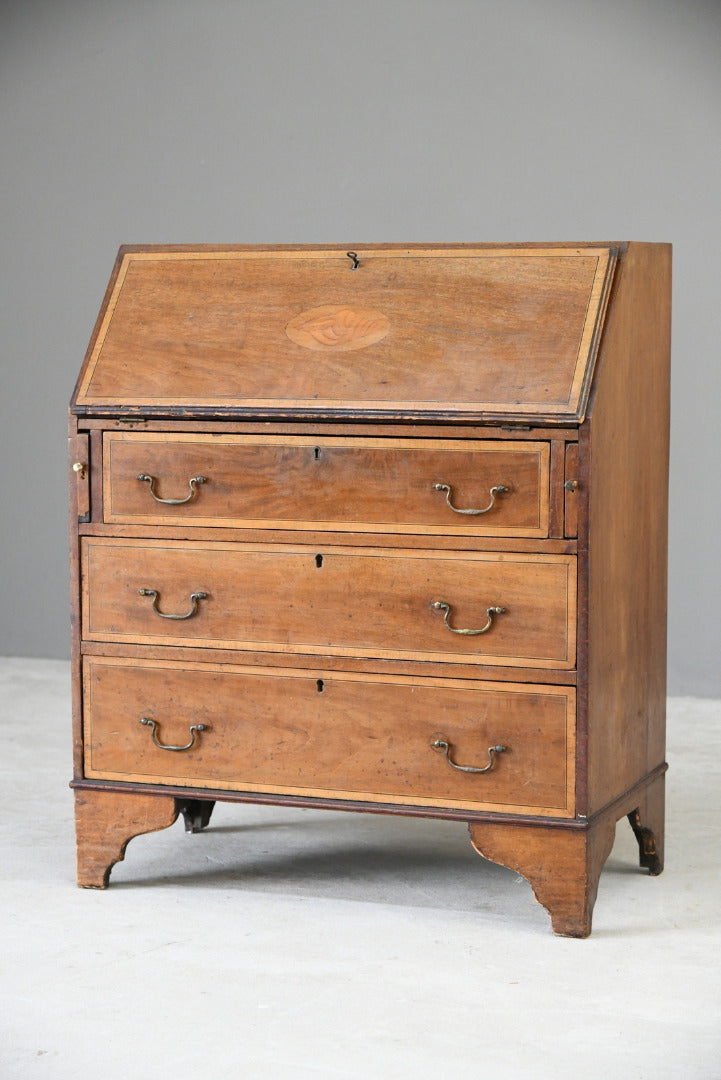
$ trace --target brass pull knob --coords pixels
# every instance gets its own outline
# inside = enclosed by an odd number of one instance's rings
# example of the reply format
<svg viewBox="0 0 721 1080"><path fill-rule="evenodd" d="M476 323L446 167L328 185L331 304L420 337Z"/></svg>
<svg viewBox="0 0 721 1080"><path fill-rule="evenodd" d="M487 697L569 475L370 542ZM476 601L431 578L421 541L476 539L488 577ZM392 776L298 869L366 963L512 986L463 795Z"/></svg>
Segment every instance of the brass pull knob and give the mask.
<svg viewBox="0 0 721 1080"><path fill-rule="evenodd" d="M434 601L431 606L434 610L443 611L444 626L451 632L462 635L473 636L485 633L491 628L494 615L499 615L505 613L506 609L500 606L494 606L486 608L487 622L481 629L461 629L450 626L449 619L451 609L450 605L443 601Z"/></svg>
<svg viewBox="0 0 721 1080"><path fill-rule="evenodd" d="M501 495L510 492L510 486L503 484L499 484L490 488L490 501L488 505L481 509L461 509L453 505L451 501L452 495L452 490L451 486L445 483L439 482L432 485L433 490L445 492L446 496L446 503L453 512L465 515L479 515L486 514L494 508L497 495Z"/></svg>
<svg viewBox="0 0 721 1080"><path fill-rule="evenodd" d="M451 759L451 745L448 739L444 735L439 735L432 738L430 743L430 747L435 750L444 754L449 765L454 769L467 773L478 774L485 773L493 769L495 761L494 755L499 754L506 751L507 747L500 745L496 745L488 748L488 764L483 767L477 767L458 764Z"/></svg>
<svg viewBox="0 0 721 1080"><path fill-rule="evenodd" d="M194 497L197 490L197 486L207 482L206 477L200 476L192 478L188 481L190 489L190 493L185 498L177 499L159 497L153 489L157 479L147 474L138 474L137 480L149 483L149 490L151 495L156 502L167 505L182 505L191 501Z"/></svg>
<svg viewBox="0 0 721 1080"><path fill-rule="evenodd" d="M72 465L72 469L75 473L79 474L80 478L84 478L86 470L86 466L85 463L80 462L76 462Z"/></svg>
<svg viewBox="0 0 721 1080"><path fill-rule="evenodd" d="M574 493L577 491L579 485L577 480L568 480L564 482L564 489L569 492Z"/></svg>
<svg viewBox="0 0 721 1080"><path fill-rule="evenodd" d="M151 734L153 743L160 749L175 752L181 752L191 749L195 743L196 739L196 733L205 731L208 729L206 724L197 724L189 726L190 740L186 745L171 745L162 743L158 738L156 734L158 725L156 721L145 717L140 719L139 724L151 727Z"/></svg>
<svg viewBox="0 0 721 1080"><path fill-rule="evenodd" d="M153 597L152 609L156 614L162 618L174 620L183 620L188 619L195 615L198 609L198 602L203 599L207 598L207 593L203 592L195 592L190 595L191 607L187 613L183 614L170 614L161 612L158 606L159 598L159 594L156 590L142 588L138 591L141 596L149 596Z"/></svg>

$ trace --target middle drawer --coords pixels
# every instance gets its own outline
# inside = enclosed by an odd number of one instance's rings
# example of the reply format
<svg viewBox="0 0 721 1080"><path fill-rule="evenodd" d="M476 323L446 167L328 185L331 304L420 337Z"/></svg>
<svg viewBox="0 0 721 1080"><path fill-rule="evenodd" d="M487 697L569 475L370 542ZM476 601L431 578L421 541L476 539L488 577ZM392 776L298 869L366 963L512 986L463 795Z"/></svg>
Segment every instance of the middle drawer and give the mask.
<svg viewBox="0 0 721 1080"><path fill-rule="evenodd" d="M195 646L395 659L468 662L471 657L488 664L569 669L575 666L576 561L574 556L481 552L329 547L325 548L87 537L83 541L83 635L86 640L154 644L191 644Z"/></svg>

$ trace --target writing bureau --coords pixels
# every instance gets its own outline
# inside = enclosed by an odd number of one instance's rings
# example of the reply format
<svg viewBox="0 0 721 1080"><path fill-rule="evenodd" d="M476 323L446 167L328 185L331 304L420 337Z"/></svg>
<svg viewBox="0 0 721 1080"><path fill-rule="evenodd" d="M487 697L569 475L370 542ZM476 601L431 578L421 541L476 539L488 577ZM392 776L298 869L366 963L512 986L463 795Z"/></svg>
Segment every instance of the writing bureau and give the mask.
<svg viewBox="0 0 721 1080"><path fill-rule="evenodd" d="M657 875L663 859L670 247L662 244L122 247L71 403L70 444L75 793L79 885L103 888L131 837L168 826L182 813L191 832L207 826L216 799L449 818L467 822L475 849L526 877L560 935L587 936L600 874L620 819L628 814L645 868Z"/></svg>

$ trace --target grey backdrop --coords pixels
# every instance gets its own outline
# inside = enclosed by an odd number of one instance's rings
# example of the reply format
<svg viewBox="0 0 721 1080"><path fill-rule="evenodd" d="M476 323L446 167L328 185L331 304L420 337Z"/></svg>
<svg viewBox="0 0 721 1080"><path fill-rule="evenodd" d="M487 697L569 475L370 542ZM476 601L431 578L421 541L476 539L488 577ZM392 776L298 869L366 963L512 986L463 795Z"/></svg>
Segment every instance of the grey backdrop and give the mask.
<svg viewBox="0 0 721 1080"><path fill-rule="evenodd" d="M142 242L308 242L661 239L675 244L669 624L669 691L721 696L719 589L719 447L721 299L721 4L712 0L212 0L7 0L0 4L0 142L2 350L2 609L0 654L62 657L68 654L65 481L66 407L119 244Z"/></svg>

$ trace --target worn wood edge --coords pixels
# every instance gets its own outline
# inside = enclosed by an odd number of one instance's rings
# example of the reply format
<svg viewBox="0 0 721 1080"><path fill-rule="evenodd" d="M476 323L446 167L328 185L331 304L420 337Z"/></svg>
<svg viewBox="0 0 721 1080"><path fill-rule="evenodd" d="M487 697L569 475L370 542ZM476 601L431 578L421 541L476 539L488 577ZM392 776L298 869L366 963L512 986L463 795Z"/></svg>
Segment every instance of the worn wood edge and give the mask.
<svg viewBox="0 0 721 1080"><path fill-rule="evenodd" d="M251 446L313 446L317 443L326 448L401 449L424 452L430 450L454 454L466 452L493 454L540 455L546 472L549 458L548 439L509 440L491 436L487 446L479 445L479 438L458 437L452 440L429 433L421 443L415 434L389 436L369 435L363 432L354 435L309 432L227 431L182 431L123 429L104 430L105 443L157 443L162 445L179 442L202 445Z"/></svg>
<svg viewBox="0 0 721 1080"><path fill-rule="evenodd" d="M84 385L86 373L98 338L104 321L106 312L116 287L116 283L121 270L125 255L122 246L117 253L109 281L105 291L102 303L91 334L90 341L71 396L70 405L71 414L78 414L77 402L81 389Z"/></svg>
<svg viewBox="0 0 721 1080"><path fill-rule="evenodd" d="M587 347L586 361L582 368L582 382L578 395L575 417L580 424L585 418L590 394L594 379L596 365L605 324L605 320L618 262L619 253L617 247L610 247L603 273L603 279L596 297L596 316Z"/></svg>
<svg viewBox="0 0 721 1080"><path fill-rule="evenodd" d="M375 660L408 661L412 663L433 663L468 664L469 654L449 651L425 651L369 647L318 645L305 641L294 644L279 642L267 643L254 640L217 639L197 637L192 640L195 647L210 650L218 648L246 653L252 651L282 656L299 654L320 657L331 656ZM566 659L544 658L484 653L478 662L511 669L533 666L540 671L551 670L575 670L575 657L569 655ZM148 635L85 631L85 640L101 643L110 642L122 645L173 646L179 639L159 634L152 636Z"/></svg>
<svg viewBox="0 0 721 1080"><path fill-rule="evenodd" d="M116 524L98 522L80 525L80 536L124 539L156 539L186 541L212 541L257 544L272 538L276 545L309 545L321 550L329 546L353 548L371 543L380 549L397 548L399 543L416 548L428 548L429 544L438 551L499 552L517 554L534 554L575 555L577 550L576 539L490 536L479 534L456 534L394 533L390 530L380 533L366 533L356 526L354 532L328 531L317 529L307 531L253 527L240 530L231 526L178 525ZM150 527L154 532L149 536Z"/></svg>
<svg viewBox="0 0 721 1080"><path fill-rule="evenodd" d="M500 425L496 423L482 426L462 423L444 426L420 424L376 425L372 423L338 424L317 422L305 423L297 420L278 422L248 420L244 422L182 419L173 416L171 428L164 420L139 416L132 418L114 415L103 418L83 418L81 428L91 430L99 428L107 432L122 432L176 434L223 434L255 436L261 434L283 436L293 435L327 437L341 436L349 438L408 438L416 442L420 439L469 440L498 439L500 429L504 441L520 442L529 441L543 442L556 439L572 441L578 437L577 427L556 428L536 427L525 424Z"/></svg>
<svg viewBox="0 0 721 1080"><path fill-rule="evenodd" d="M180 799L203 799L221 802L313 809L451 820L463 822L480 821L534 824L585 830L587 823L566 817L534 814L515 814L499 811L461 809L414 803L394 803L372 802L360 799L287 795L253 791L235 791L218 788L157 784L153 783L83 778L71 781L69 786L73 789L92 791L105 791L127 794L171 795Z"/></svg>
<svg viewBox="0 0 721 1080"><path fill-rule="evenodd" d="M630 806L640 799L649 788L666 774L669 767L667 762L663 762L653 769L649 773L618 796L587 817L579 814L579 821L591 824L599 818L607 814L616 814L618 821L627 812L624 807Z"/></svg>
<svg viewBox="0 0 721 1080"><path fill-rule="evenodd" d="M401 424L436 424L503 425L508 424L562 426L578 422L577 413L570 408L562 410L549 410L534 408L512 410L503 405L496 410L478 409L478 403L468 403L455 409L416 408L413 402L405 409L402 404L393 403L394 407L381 407L361 401L339 405L289 404L283 407L258 401L254 404L236 405L204 404L174 399L175 404L157 405L116 398L111 399L96 399L94 404L73 403L73 413L80 417L114 419L137 417L167 421L176 419L262 421L348 422L360 425L378 423Z"/></svg>
<svg viewBox="0 0 721 1080"><path fill-rule="evenodd" d="M563 554L549 555L544 544L540 552L509 552L504 548L502 554L507 557L499 560L495 551L482 551L460 552L456 550L434 549L432 536L428 545L422 549L404 547L402 540L390 548L380 549L363 537L363 542L340 545L326 544L323 548L324 554L348 555L349 548L358 557L425 559L436 554L442 559L452 561L489 562L495 564L501 562L546 565L550 562L559 566L564 565L570 569L575 568L575 556ZM281 544L270 541L255 543L246 542L241 533L234 541L209 540L193 547L211 551L232 551L256 553L314 554L317 546L302 539L298 544ZM186 542L151 536L140 538L138 544L128 538L127 546L131 549L150 548L165 548L183 550L187 547ZM87 535L84 546L114 546L118 538L114 532L106 536Z"/></svg>
<svg viewBox="0 0 721 1080"><path fill-rule="evenodd" d="M273 665L260 666L241 660L244 654L230 650L236 658L233 663L221 664L206 655L203 660L198 662L186 661L185 670L194 670L275 678L285 676L289 678L313 678L325 676L342 681L367 683L369 673L365 671L328 670L321 664L313 666L310 671L303 668L290 667L286 668ZM478 671L472 679L457 679L446 663L444 677L413 677L411 681L421 686L454 688L462 690L494 691L501 693L537 694L568 698L574 694L573 686L519 683L514 681L492 681L478 677ZM163 658L150 655L146 652L142 658L129 657L125 654L112 656L103 653L87 655L87 663L100 662L108 666L151 667L177 671L177 661L172 658ZM372 677L377 683L404 684L409 682L408 675L376 672Z"/></svg>
<svg viewBox="0 0 721 1080"><path fill-rule="evenodd" d="M585 831L598 815L591 819L542 816L480 811L465 811L412 804L395 804L369 803L362 800L343 800L317 797L283 796L247 791L240 792L207 787L188 787L79 778L70 782L69 788L92 791L106 791L126 794L141 793L156 795L170 795L184 799L209 799L218 802L280 806L399 816L454 820L469 823L520 824L555 829ZM660 768L606 808L601 813L618 811L616 821L624 816L624 805L633 809L651 784L665 774L665 766Z"/></svg>
<svg viewBox="0 0 721 1080"><path fill-rule="evenodd" d="M202 790L246 792L255 797L268 796L272 799L305 798L325 803L340 802L363 802L368 805L429 807L440 810L455 810L463 814L481 812L497 814L560 818L573 819L573 806L566 809L562 806L545 804L541 801L536 803L496 802L486 799L459 799L416 796L393 795L383 791L375 792L341 787L320 789L309 787L272 784L267 785L228 781L222 782L216 780L213 788L203 786ZM128 774L87 768L85 779L146 786L171 787L179 792L197 789L198 776L185 783L179 777L171 778L158 774Z"/></svg>
<svg viewBox="0 0 721 1080"><path fill-rule="evenodd" d="M210 650L187 645L157 646L111 642L81 641L80 650L82 656L116 657L139 661L161 659L184 663L191 662L221 666L239 664L272 668L285 667L304 670L316 677L320 666L328 672L361 672L367 674L388 674L408 677L447 678L449 674L448 662L393 660L378 658L324 656L319 666L318 655L245 651L218 648ZM475 683L479 680L503 683L510 681L520 684L575 686L577 681L576 671L561 669L513 668L470 662L453 664L452 670L454 681L462 680Z"/></svg>
<svg viewBox="0 0 721 1080"><path fill-rule="evenodd" d="M216 530L223 529L271 533L288 532L303 534L336 532L342 535L352 532L372 536L393 534L399 537L412 536L425 536L431 544L438 538L486 537L513 540L545 540L549 531L543 527L538 528L491 526L456 526L409 524L390 522L377 523L358 521L329 520L330 530L322 530L323 522L309 518L304 520L280 519L244 518L218 515L203 517L197 516L186 519L185 528L210 529ZM122 514L106 513L104 519L106 525L134 525L142 528L155 527L175 528L179 527L166 516L147 514ZM218 526L214 522L224 522Z"/></svg>

